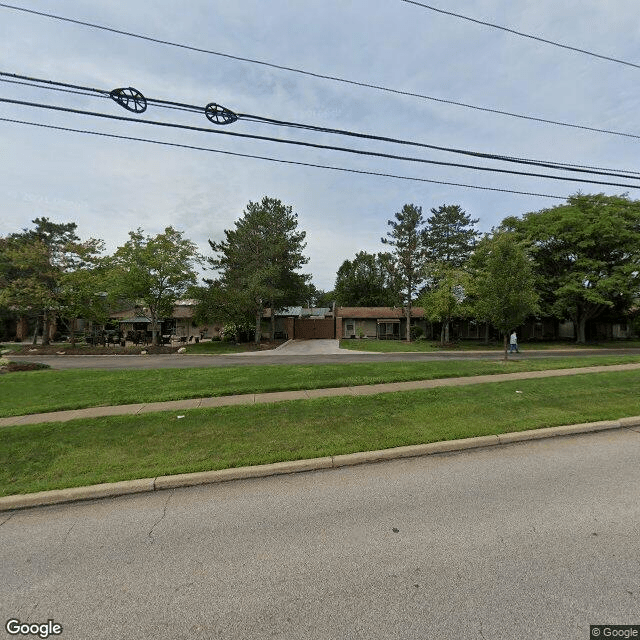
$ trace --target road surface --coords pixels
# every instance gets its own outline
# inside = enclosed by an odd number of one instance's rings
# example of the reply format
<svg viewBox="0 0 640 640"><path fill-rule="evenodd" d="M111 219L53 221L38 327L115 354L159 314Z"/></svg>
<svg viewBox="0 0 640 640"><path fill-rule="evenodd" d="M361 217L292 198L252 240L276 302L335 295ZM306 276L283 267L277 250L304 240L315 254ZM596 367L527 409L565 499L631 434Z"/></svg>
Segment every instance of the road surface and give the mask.
<svg viewBox="0 0 640 640"><path fill-rule="evenodd" d="M361 639L566 639L588 640L590 624L640 624L640 431L620 430L356 467L129 496L113 499L0 514L0 605L2 620L42 623L50 619L63 626L63 640L124 639Z"/></svg>
<svg viewBox="0 0 640 640"><path fill-rule="evenodd" d="M339 353L327 353L289 354L285 352L271 351L257 354L209 355L170 354L165 355L57 356L36 355L32 356L10 356L12 361L37 362L48 364L54 369L137 369L211 367L225 367L255 365L282 364L294 365L387 362L424 362L438 360L502 360L503 351L485 352L383 353L362 353L343 350ZM640 349L581 349L577 350L527 351L508 357L515 360L535 358L576 357L598 355L640 355Z"/></svg>

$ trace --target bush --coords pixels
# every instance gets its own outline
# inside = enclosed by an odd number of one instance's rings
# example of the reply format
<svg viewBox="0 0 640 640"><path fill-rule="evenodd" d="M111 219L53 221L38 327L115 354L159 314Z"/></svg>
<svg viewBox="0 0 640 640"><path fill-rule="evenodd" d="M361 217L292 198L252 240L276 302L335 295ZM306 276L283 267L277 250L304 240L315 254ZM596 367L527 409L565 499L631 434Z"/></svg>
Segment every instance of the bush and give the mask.
<svg viewBox="0 0 640 640"><path fill-rule="evenodd" d="M412 326L410 329L410 335L412 340L417 340L422 337L422 336L424 332L421 326Z"/></svg>

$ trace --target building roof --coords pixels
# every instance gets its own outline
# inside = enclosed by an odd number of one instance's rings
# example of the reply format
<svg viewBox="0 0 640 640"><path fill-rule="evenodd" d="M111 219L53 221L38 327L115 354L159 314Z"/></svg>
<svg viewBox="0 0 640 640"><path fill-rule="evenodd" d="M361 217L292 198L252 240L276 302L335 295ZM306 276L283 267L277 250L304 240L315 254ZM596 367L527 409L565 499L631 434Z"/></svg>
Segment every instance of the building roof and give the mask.
<svg viewBox="0 0 640 640"><path fill-rule="evenodd" d="M403 307L336 307L335 312L336 317L360 319L383 319L388 318L390 319L406 317L406 313ZM411 318L422 318L424 315L424 309L420 307L412 307L411 314Z"/></svg>

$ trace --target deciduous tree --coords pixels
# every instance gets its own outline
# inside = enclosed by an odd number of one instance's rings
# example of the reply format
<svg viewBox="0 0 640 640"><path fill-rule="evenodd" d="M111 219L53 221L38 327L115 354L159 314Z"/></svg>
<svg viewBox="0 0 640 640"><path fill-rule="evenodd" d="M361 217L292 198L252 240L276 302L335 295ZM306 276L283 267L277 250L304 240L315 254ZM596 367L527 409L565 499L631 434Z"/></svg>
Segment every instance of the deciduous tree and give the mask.
<svg viewBox="0 0 640 640"><path fill-rule="evenodd" d="M532 262L525 249L515 233L500 231L491 236L487 236L478 244L474 257L474 275L469 294L474 301L474 309L476 317L486 319L504 334L504 358L507 359L507 342L509 331L519 325L530 315L538 311L538 294L536 290Z"/></svg>
<svg viewBox="0 0 640 640"><path fill-rule="evenodd" d="M334 289L336 302L340 306L349 306L353 307L364 306L398 306L402 304L401 285L393 257L390 253L382 253L372 254L362 251L357 253L353 260L345 260L338 270Z"/></svg>
<svg viewBox="0 0 640 640"><path fill-rule="evenodd" d="M537 270L537 285L541 293L545 311L561 319L570 318L576 327L577 343L585 343L585 327L588 320L596 318L607 310L616 309L623 313L632 306L640 288L640 201L632 201L624 196L586 195L579 194L569 198L567 204L527 214L521 219L507 217L502 226L514 230L529 243Z"/></svg>
<svg viewBox="0 0 640 640"><path fill-rule="evenodd" d="M122 246L118 248L112 258L109 278L111 283L110 295L113 300L125 300L133 304L140 305L142 313L146 314L151 322L153 344L158 344L159 321L163 318L171 315L175 302L197 281L196 266L201 260L196 244L183 237L183 233L169 226L164 232L155 236L145 236L142 229L129 232L130 239Z"/></svg>

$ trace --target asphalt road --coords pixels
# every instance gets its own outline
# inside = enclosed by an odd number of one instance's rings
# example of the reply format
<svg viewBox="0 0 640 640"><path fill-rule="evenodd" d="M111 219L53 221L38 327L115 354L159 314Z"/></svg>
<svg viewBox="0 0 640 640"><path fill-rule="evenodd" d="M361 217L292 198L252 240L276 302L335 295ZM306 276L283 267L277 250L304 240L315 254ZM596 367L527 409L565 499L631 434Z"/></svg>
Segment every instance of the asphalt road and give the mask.
<svg viewBox="0 0 640 640"><path fill-rule="evenodd" d="M588 640L590 624L640 624L640 431L620 430L357 467L183 489L17 512L0 516L0 618L34 622L53 620L63 626L62 639L299 639L535 639Z"/></svg>
<svg viewBox="0 0 640 640"><path fill-rule="evenodd" d="M189 355L185 354L132 356L124 355L98 356L46 356L42 355L28 356L11 356L12 361L38 362L45 363L56 369L137 369L211 367L222 367L277 364L327 364L408 361L461 360L473 359L478 360L500 360L503 356L502 351L489 352L409 353L360 353L343 350L339 353L330 353L288 354L284 352L263 352L256 355L243 354L233 355ZM508 356L513 359L600 355L640 355L640 349L579 349L581 350L526 351Z"/></svg>

